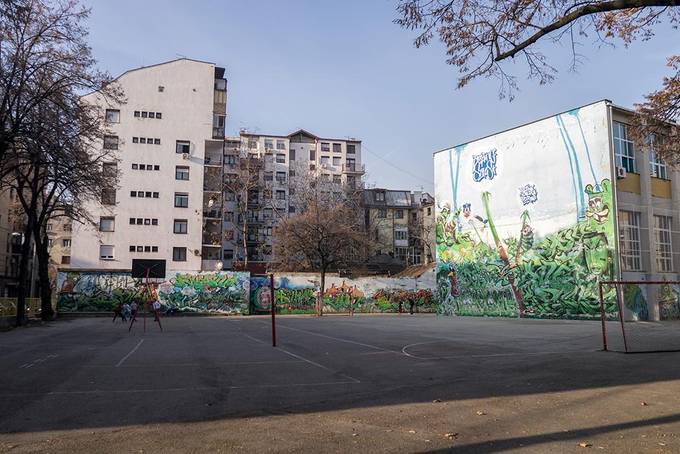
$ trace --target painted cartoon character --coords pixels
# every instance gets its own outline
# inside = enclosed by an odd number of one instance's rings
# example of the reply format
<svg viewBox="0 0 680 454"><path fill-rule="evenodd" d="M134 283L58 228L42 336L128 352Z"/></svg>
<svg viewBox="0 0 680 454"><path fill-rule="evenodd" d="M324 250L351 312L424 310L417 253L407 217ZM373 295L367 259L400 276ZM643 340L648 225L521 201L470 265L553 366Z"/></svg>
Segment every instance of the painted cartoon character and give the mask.
<svg viewBox="0 0 680 454"><path fill-rule="evenodd" d="M604 179L600 187L601 191L599 191L590 184L586 185L584 192L588 195L588 205L585 213L587 217L592 219L599 223L607 222L610 210L608 200L611 200L611 195L610 190L611 184L608 179Z"/></svg>
<svg viewBox="0 0 680 454"><path fill-rule="evenodd" d="M469 203L465 203L464 205L463 203L462 211L463 215L466 219L470 217L471 215L471 204Z"/></svg>

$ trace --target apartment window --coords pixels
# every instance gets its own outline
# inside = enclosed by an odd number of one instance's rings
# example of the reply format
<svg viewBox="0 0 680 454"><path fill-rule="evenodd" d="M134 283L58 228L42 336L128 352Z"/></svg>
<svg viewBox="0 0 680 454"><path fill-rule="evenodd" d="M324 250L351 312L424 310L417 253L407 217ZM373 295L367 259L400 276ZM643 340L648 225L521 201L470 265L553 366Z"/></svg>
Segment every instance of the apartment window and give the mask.
<svg viewBox="0 0 680 454"><path fill-rule="evenodd" d="M229 222L233 222L234 218L234 212L225 212L224 215L224 221Z"/></svg>
<svg viewBox="0 0 680 454"><path fill-rule="evenodd" d="M356 145L354 144L347 144L346 146L346 150L347 154L355 154L356 150Z"/></svg>
<svg viewBox="0 0 680 454"><path fill-rule="evenodd" d="M188 225L188 221L185 219L175 219L174 222L173 233L178 234L187 234Z"/></svg>
<svg viewBox="0 0 680 454"><path fill-rule="evenodd" d="M176 166L176 172L175 174L176 180L189 180L189 167L187 166Z"/></svg>
<svg viewBox="0 0 680 454"><path fill-rule="evenodd" d="M145 193L145 197L147 198L151 198L152 196L152 192L150 191L146 191Z"/></svg>
<svg viewBox="0 0 680 454"><path fill-rule="evenodd" d="M223 259L226 260L233 260L234 256L234 251L230 249L225 249L223 252Z"/></svg>
<svg viewBox="0 0 680 454"><path fill-rule="evenodd" d="M288 171L289 177L295 177L295 170L293 169L289 169L289 173Z"/></svg>
<svg viewBox="0 0 680 454"><path fill-rule="evenodd" d="M66 265L70 264L70 261L71 257L69 256L61 256L61 264Z"/></svg>
<svg viewBox="0 0 680 454"><path fill-rule="evenodd" d="M140 245L139 245L137 246L136 247L136 252L142 252L144 251L144 247Z"/></svg>
<svg viewBox="0 0 680 454"><path fill-rule="evenodd" d="M277 190L276 193L276 199L279 200L286 200L286 194L284 190Z"/></svg>
<svg viewBox="0 0 680 454"><path fill-rule="evenodd" d="M309 166L309 170L312 171L316 170L316 168L315 164L310 164Z"/></svg>
<svg viewBox="0 0 680 454"><path fill-rule="evenodd" d="M273 181L273 172L271 171L266 171L264 174L264 181Z"/></svg>
<svg viewBox="0 0 680 454"><path fill-rule="evenodd" d="M238 156L229 154L224 156L225 160L225 164L229 165L233 165L237 164L237 157Z"/></svg>
<svg viewBox="0 0 680 454"><path fill-rule="evenodd" d="M265 150L270 150L274 148L273 141L272 139L265 139Z"/></svg>
<svg viewBox="0 0 680 454"><path fill-rule="evenodd" d="M161 142L160 138L154 138L154 144L156 145L160 145L161 143Z"/></svg>
<svg viewBox="0 0 680 454"><path fill-rule="evenodd" d="M613 138L615 154L616 165L624 168L629 172L636 172L634 149L633 141L629 139L628 135L627 126L626 124L614 121L613 124Z"/></svg>
<svg viewBox="0 0 680 454"><path fill-rule="evenodd" d="M187 259L187 248L185 247L173 247L173 261L186 261Z"/></svg>
<svg viewBox="0 0 680 454"><path fill-rule="evenodd" d="M111 123L119 123L120 121L120 110L114 109L106 109L105 116L105 121Z"/></svg>
<svg viewBox="0 0 680 454"><path fill-rule="evenodd" d="M174 198L174 206L176 207L187 208L188 206L188 201L189 197L187 193L175 193Z"/></svg>
<svg viewBox="0 0 680 454"><path fill-rule="evenodd" d="M114 258L114 246L112 245L100 245L100 259L103 260L113 260Z"/></svg>
<svg viewBox="0 0 680 454"><path fill-rule="evenodd" d="M296 212L296 210L295 206L289 206L288 209L288 213L292 213L291 214Z"/></svg>
<svg viewBox="0 0 680 454"><path fill-rule="evenodd" d="M286 159L285 154L277 154L276 157L276 162L279 163L285 163L286 161Z"/></svg>
<svg viewBox="0 0 680 454"><path fill-rule="evenodd" d="M380 202L384 202L385 200L385 192L381 191L379 191L374 193L375 201Z"/></svg>
<svg viewBox="0 0 680 454"><path fill-rule="evenodd" d="M136 223L136 219L134 218L129 218L129 224L131 225L135 225Z"/></svg>
<svg viewBox="0 0 680 454"><path fill-rule="evenodd" d="M151 246L144 246L144 252L151 252Z"/></svg>
<svg viewBox="0 0 680 454"><path fill-rule="evenodd" d="M338 167L341 165L341 157L333 157L333 166Z"/></svg>
<svg viewBox="0 0 680 454"><path fill-rule="evenodd" d="M266 219L271 219L273 215L273 210L270 208L265 208L263 211L263 218Z"/></svg>
<svg viewBox="0 0 680 454"><path fill-rule="evenodd" d="M285 142L284 140L277 140L276 143L276 149L279 150L284 150L286 149Z"/></svg>
<svg viewBox="0 0 680 454"><path fill-rule="evenodd" d="M395 218L398 219L403 219L404 217L404 213L403 209L397 209L395 212Z"/></svg>
<svg viewBox="0 0 680 454"><path fill-rule="evenodd" d="M339 175L333 175L333 183L337 184L341 184L341 176Z"/></svg>
<svg viewBox="0 0 680 454"><path fill-rule="evenodd" d="M276 178L277 182L281 183L285 183L286 181L286 172L284 171L277 171L276 174Z"/></svg>
<svg viewBox="0 0 680 454"><path fill-rule="evenodd" d="M142 137L140 138L139 139L139 143L144 144L146 144L146 138Z"/></svg>
<svg viewBox="0 0 680 454"><path fill-rule="evenodd" d="M430 216L431 216L431 207L427 207L427 215Z"/></svg>
<svg viewBox="0 0 680 454"><path fill-rule="evenodd" d="M312 161L316 161L316 150L314 149L310 149L309 152L309 160Z"/></svg>
<svg viewBox="0 0 680 454"><path fill-rule="evenodd" d="M162 117L162 113L160 112L156 112L156 119L161 119Z"/></svg>
<svg viewBox="0 0 680 454"><path fill-rule="evenodd" d="M133 143L139 143L139 137L133 137L132 140Z"/></svg>
<svg viewBox="0 0 680 454"><path fill-rule="evenodd" d="M140 111L134 111L134 117L138 117L136 118L140 117Z"/></svg>
<svg viewBox="0 0 680 454"><path fill-rule="evenodd" d="M189 141L181 140L177 140L176 143L176 153L187 153L187 155L190 151L190 143Z"/></svg>
<svg viewBox="0 0 680 454"><path fill-rule="evenodd" d="M149 112L149 118L155 118L155 112Z"/></svg>
<svg viewBox="0 0 680 454"><path fill-rule="evenodd" d="M672 219L670 216L654 215L654 232L656 252L656 261L658 272L673 272L672 236Z"/></svg>
<svg viewBox="0 0 680 454"><path fill-rule="evenodd" d="M408 231L404 230L396 230L395 233L395 240L408 240Z"/></svg>
<svg viewBox="0 0 680 454"><path fill-rule="evenodd" d="M113 150L117 150L118 148L119 140L118 136L112 135L106 135L104 136L103 145L104 149Z"/></svg>
<svg viewBox="0 0 680 454"><path fill-rule="evenodd" d="M137 218L136 221L137 225L143 225L143 223L144 219L142 218Z"/></svg>
<svg viewBox="0 0 680 454"><path fill-rule="evenodd" d="M655 147L657 139L655 134L652 134L648 137L647 142L649 149L649 155L651 176L662 179L667 180L669 179L668 174L668 169L666 163L661 159L657 155L655 151Z"/></svg>
<svg viewBox="0 0 680 454"><path fill-rule="evenodd" d="M132 163L132 169L135 170L139 169L139 165L135 163Z"/></svg>
<svg viewBox="0 0 680 454"><path fill-rule="evenodd" d="M161 85L159 85L158 88L158 92L164 92L165 87Z"/></svg>
<svg viewBox="0 0 680 454"><path fill-rule="evenodd" d="M381 218L386 218L386 210L384 209L379 209L377 213L377 217L383 219Z"/></svg>
<svg viewBox="0 0 680 454"><path fill-rule="evenodd" d="M330 151L330 143L322 142L321 145L321 150L322 152L325 151L327 152Z"/></svg>
<svg viewBox="0 0 680 454"><path fill-rule="evenodd" d="M619 211L620 235L621 253L623 268L626 271L636 271L641 270L641 254L640 231L640 212L624 211Z"/></svg>
<svg viewBox="0 0 680 454"><path fill-rule="evenodd" d="M152 248L151 246L152 252L158 252L158 246L152 246Z"/></svg>
<svg viewBox="0 0 680 454"><path fill-rule="evenodd" d="M147 138L147 144L152 144L154 143L154 139L152 138ZM159 142L160 144L160 141Z"/></svg>
<svg viewBox="0 0 680 454"><path fill-rule="evenodd" d="M320 163L323 164L329 164L330 162L330 157L328 156L321 156Z"/></svg>
<svg viewBox="0 0 680 454"><path fill-rule="evenodd" d="M141 117L144 118L148 118L148 112L146 111L142 111L142 113Z"/></svg>
<svg viewBox="0 0 680 454"><path fill-rule="evenodd" d="M152 225L157 226L158 224L158 219L156 218L154 218L150 221L152 221Z"/></svg>
<svg viewBox="0 0 680 454"><path fill-rule="evenodd" d="M67 247L71 247L71 239L63 239L62 242L62 247L67 248Z"/></svg>
<svg viewBox="0 0 680 454"><path fill-rule="evenodd" d="M150 223L151 223L149 218L145 218L144 221L144 225L150 225Z"/></svg>
<svg viewBox="0 0 680 454"><path fill-rule="evenodd" d="M251 138L252 139L248 139L248 148L251 149L257 149L258 147L258 143L257 139Z"/></svg>
<svg viewBox="0 0 680 454"><path fill-rule="evenodd" d="M408 248L404 247L396 247L395 250L395 256L398 260L406 262L408 255Z"/></svg>
<svg viewBox="0 0 680 454"><path fill-rule="evenodd" d="M64 224L63 229L63 231L68 232L66 231L70 232L72 229L72 225L70 224Z"/></svg>
<svg viewBox="0 0 680 454"><path fill-rule="evenodd" d="M99 230L103 232L113 232L115 228L115 218L113 217L101 217L100 220L99 226Z"/></svg>

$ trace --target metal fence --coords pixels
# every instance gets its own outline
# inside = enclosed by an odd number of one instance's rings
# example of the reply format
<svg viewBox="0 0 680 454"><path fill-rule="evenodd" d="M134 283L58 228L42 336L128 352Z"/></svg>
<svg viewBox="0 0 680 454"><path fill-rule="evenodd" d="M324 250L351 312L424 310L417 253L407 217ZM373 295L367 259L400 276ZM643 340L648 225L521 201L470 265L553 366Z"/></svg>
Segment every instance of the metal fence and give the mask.
<svg viewBox="0 0 680 454"><path fill-rule="evenodd" d="M2 297L0 300L0 316L16 316L17 298ZM26 315L29 317L39 317L41 310L41 302L40 298L26 298Z"/></svg>

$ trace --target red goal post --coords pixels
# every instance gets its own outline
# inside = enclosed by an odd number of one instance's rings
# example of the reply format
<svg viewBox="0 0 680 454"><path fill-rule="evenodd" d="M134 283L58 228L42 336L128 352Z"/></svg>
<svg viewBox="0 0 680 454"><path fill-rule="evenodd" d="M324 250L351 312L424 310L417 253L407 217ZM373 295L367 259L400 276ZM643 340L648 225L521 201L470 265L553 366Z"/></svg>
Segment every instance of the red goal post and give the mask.
<svg viewBox="0 0 680 454"><path fill-rule="evenodd" d="M622 351L627 353L680 352L680 281L618 280L599 281L599 291L603 351ZM616 314L614 318L608 317L604 296L606 289L615 289L616 301ZM620 337L615 335L620 329Z"/></svg>

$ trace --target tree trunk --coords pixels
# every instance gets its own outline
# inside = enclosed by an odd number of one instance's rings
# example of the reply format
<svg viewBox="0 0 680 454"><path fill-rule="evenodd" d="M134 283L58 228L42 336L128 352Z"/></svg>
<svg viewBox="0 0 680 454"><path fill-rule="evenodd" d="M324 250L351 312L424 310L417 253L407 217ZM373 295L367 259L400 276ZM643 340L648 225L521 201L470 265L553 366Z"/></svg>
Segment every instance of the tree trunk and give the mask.
<svg viewBox="0 0 680 454"><path fill-rule="evenodd" d="M325 290L325 279L326 271L325 267L322 267L320 277L320 287L318 296L317 301L317 314L318 316L322 316L322 303Z"/></svg>
<svg viewBox="0 0 680 454"><path fill-rule="evenodd" d="M40 285L41 311L41 320L52 320L54 317L54 311L52 305L52 288L49 273L49 259L50 259L48 247L47 237L41 237L39 232L35 232L37 257L38 261L38 273Z"/></svg>
<svg viewBox="0 0 680 454"><path fill-rule="evenodd" d="M30 293L30 286L27 281L28 273L28 265L30 257L31 247L31 236L32 230L31 226L32 222L29 220L24 228L23 237L20 252L20 257L18 274L17 305L15 325L18 327L23 325L26 320L26 299L27 289Z"/></svg>

